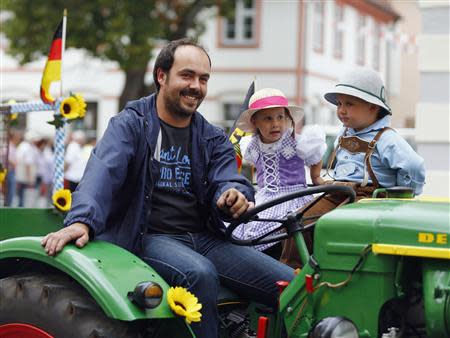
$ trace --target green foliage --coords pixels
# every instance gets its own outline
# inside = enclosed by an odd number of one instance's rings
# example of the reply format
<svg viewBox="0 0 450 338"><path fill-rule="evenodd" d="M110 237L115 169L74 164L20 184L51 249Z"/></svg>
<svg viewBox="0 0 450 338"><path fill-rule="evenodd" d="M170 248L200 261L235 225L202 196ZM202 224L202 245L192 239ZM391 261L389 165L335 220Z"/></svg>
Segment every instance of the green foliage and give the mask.
<svg viewBox="0 0 450 338"><path fill-rule="evenodd" d="M10 11L14 14L3 25L4 31L10 42L8 52L15 56L23 64L47 54L51 37L62 17L64 7L68 12L68 21L66 47L84 48L93 55L105 59L117 61L122 69L146 65L151 55L151 51L154 46L152 37L157 36L160 30L157 20L151 16L151 10L155 5L155 0L123 1L98 0L90 1L68 0L64 1L52 0L4 0L5 9Z"/></svg>
<svg viewBox="0 0 450 338"><path fill-rule="evenodd" d="M72 121L70 120L65 121L65 120L62 116L58 114L54 114L53 116L54 120L46 122L49 124L55 126L55 128L60 128L64 126L65 122L69 123Z"/></svg>
<svg viewBox="0 0 450 338"><path fill-rule="evenodd" d="M10 42L7 52L16 57L22 65L47 54L51 37L62 17L64 8L68 10L68 20L66 48L84 48L93 55L108 60L117 61L123 70L140 69L146 66L151 57L157 40L170 40L182 37L189 33L195 35L201 33L204 28L203 23L196 18L202 9L219 5L220 13L230 13L234 6L234 0L131 0L125 1L109 0L2 0L3 6L2 10L10 10L11 14L1 27Z"/></svg>

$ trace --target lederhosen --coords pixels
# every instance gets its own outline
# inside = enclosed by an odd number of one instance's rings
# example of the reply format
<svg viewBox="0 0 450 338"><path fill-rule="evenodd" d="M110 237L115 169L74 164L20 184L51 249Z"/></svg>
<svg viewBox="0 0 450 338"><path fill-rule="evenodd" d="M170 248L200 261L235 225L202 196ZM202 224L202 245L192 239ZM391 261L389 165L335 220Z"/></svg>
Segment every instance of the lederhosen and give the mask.
<svg viewBox="0 0 450 338"><path fill-rule="evenodd" d="M386 127L379 131L371 141L364 140L357 136L346 136L347 130L345 130L344 135L340 136L337 144L329 158L327 166L327 175L336 158L336 154L340 147L352 153L365 153L364 160L364 177L362 182L329 181L325 184L333 184L351 186L355 191L357 196L357 200L364 198L371 197L374 190L380 187L379 182L373 170L371 162L371 157L376 148L377 143L383 133L392 128ZM319 217L335 208L348 202L348 198L344 196L323 194L317 197L309 204L301 208L304 209L313 203L317 203L306 211L303 218L304 220L303 224L306 225L316 221ZM292 237L283 242L283 250L280 260L294 268L298 268L302 266L298 253L295 242ZM306 243L311 254L313 245L313 231L305 231L304 235ZM368 184L369 175L372 183Z"/></svg>

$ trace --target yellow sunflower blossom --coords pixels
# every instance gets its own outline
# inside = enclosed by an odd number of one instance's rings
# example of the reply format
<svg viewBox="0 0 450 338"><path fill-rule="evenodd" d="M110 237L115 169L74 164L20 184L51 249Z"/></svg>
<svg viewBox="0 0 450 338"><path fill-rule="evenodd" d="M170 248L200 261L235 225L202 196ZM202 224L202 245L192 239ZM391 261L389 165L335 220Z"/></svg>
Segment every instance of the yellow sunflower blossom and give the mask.
<svg viewBox="0 0 450 338"><path fill-rule="evenodd" d="M0 171L0 184L3 183L6 177L7 173L7 169L3 169L1 170Z"/></svg>
<svg viewBox="0 0 450 338"><path fill-rule="evenodd" d="M81 109L79 113L79 117L82 118L84 118L86 111L87 104L86 104L84 99L82 95L77 93L76 93L73 95L77 100Z"/></svg>
<svg viewBox="0 0 450 338"><path fill-rule="evenodd" d="M60 109L60 114L65 118L70 120L72 119L81 118L85 116L86 108L86 104L83 97L79 94L74 94L66 98L61 102Z"/></svg>
<svg viewBox="0 0 450 338"><path fill-rule="evenodd" d="M52 199L54 206L61 211L65 212L69 210L70 210L72 199L70 190L66 189L60 189L53 194Z"/></svg>
<svg viewBox="0 0 450 338"><path fill-rule="evenodd" d="M185 317L185 321L189 324L192 322L198 322L201 320L201 316L200 309L202 308L202 304L199 303L197 298L185 288L181 287L170 287L167 293L167 300L170 307L174 313L182 317Z"/></svg>

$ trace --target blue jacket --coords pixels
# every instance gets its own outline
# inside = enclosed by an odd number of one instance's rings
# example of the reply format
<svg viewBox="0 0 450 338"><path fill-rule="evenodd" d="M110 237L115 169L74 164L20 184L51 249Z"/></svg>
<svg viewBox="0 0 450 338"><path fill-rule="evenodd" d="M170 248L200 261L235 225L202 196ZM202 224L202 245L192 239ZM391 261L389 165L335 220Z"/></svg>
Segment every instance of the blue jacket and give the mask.
<svg viewBox="0 0 450 338"><path fill-rule="evenodd" d="M160 125L156 110L156 96L153 95L128 103L124 110L112 118L102 138L93 151L89 160L83 177L72 197L72 206L64 221L65 227L75 222L82 222L90 227L90 239L96 238L112 242L133 252L139 252L141 239L146 227L146 210L151 210L151 200L155 179L159 173L159 163L154 156ZM249 201L254 201L254 190L249 181L237 173L234 150L223 131L207 122L197 111L193 116L191 124L192 152L192 187L204 212L205 220L211 220L215 224L221 224L218 216L223 216L216 207L216 202L222 193L231 188L236 188L244 194Z"/></svg>

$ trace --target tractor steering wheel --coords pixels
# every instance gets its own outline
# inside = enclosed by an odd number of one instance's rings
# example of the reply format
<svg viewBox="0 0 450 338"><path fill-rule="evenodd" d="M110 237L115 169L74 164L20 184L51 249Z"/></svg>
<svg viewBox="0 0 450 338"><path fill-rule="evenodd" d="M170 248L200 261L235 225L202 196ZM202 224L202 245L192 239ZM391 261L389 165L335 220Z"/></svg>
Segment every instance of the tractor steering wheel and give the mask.
<svg viewBox="0 0 450 338"><path fill-rule="evenodd" d="M320 198L314 200L305 208L290 212L281 218L267 219L258 217L258 213L272 207L290 200L309 195L322 193L322 197L326 195L342 195L348 197L348 203L354 202L356 198L356 193L351 187L338 185L330 185L332 184L306 188L299 191L281 196L270 201L259 205L243 214L238 218L232 221L225 230L225 235L228 240L237 245L251 246L281 241L292 236L295 232L300 231L313 226L315 222L309 224L305 227L303 224L303 214L320 201ZM268 222L277 222L281 224L274 229L257 237L249 239L241 239L233 236L234 230L240 225L251 221ZM283 229L287 230L279 233Z"/></svg>

